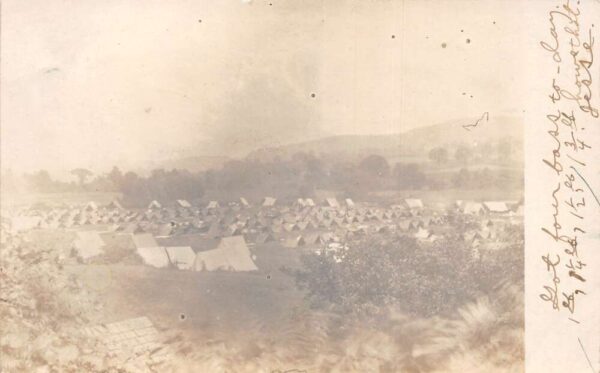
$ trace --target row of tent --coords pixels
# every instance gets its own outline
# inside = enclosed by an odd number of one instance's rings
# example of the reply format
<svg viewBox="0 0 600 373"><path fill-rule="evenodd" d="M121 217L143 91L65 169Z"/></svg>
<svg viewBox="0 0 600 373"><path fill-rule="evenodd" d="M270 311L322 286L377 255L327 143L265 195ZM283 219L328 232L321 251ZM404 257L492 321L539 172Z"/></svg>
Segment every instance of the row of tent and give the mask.
<svg viewBox="0 0 600 373"><path fill-rule="evenodd" d="M249 249L243 236L222 237L216 246L208 250L194 250L191 245L173 246L162 245L150 234L131 234L132 243L137 254L145 264L158 268L172 267L183 270L210 271L220 270L233 271L253 271L258 269L253 260ZM92 231L79 231L73 243L73 247L78 257L85 261L92 259L103 254L106 243L100 232Z"/></svg>

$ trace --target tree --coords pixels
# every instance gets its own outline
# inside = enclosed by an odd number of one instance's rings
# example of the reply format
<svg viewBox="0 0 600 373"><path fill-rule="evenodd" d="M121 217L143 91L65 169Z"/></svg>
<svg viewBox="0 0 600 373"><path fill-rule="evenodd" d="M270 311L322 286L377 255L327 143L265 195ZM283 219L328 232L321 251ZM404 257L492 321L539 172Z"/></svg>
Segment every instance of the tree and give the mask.
<svg viewBox="0 0 600 373"><path fill-rule="evenodd" d="M393 173L395 180L396 178L397 187L401 189L417 188L421 188L426 182L426 178L424 173L420 169L418 164L410 163L411 164L397 163L395 164Z"/></svg>
<svg viewBox="0 0 600 373"><path fill-rule="evenodd" d="M497 145L497 157L499 162L504 163L508 163L512 158L513 147L512 143L509 138L502 138Z"/></svg>
<svg viewBox="0 0 600 373"><path fill-rule="evenodd" d="M471 172L467 169L465 168L461 168L457 173L453 175L452 179L452 183L455 188L469 188L473 186L473 176Z"/></svg>
<svg viewBox="0 0 600 373"><path fill-rule="evenodd" d="M459 162L465 164L470 160L472 155L470 149L463 145L461 145L456 149L455 154L455 159Z"/></svg>
<svg viewBox="0 0 600 373"><path fill-rule="evenodd" d="M372 176L384 177L388 176L390 171L390 167L386 159L379 155L369 155L360 162L359 168L363 171Z"/></svg>
<svg viewBox="0 0 600 373"><path fill-rule="evenodd" d="M113 186L115 190L119 190L120 189L123 182L124 177L122 172L121 171L118 167L114 166L110 172L108 173L107 178Z"/></svg>
<svg viewBox="0 0 600 373"><path fill-rule="evenodd" d="M70 173L78 178L79 185L82 186L85 182L87 178L93 175L94 174L90 171L86 169L82 168L78 168L71 170L71 172Z"/></svg>
<svg viewBox="0 0 600 373"><path fill-rule="evenodd" d="M25 174L24 178L28 187L37 192L51 192L55 191L55 184L47 170L41 170L37 172L32 174Z"/></svg>
<svg viewBox="0 0 600 373"><path fill-rule="evenodd" d="M448 152L445 148L439 147L435 147L430 150L429 155L429 159L439 164L442 164L447 162L448 158Z"/></svg>
<svg viewBox="0 0 600 373"><path fill-rule="evenodd" d="M333 255L322 253L318 255L311 253L302 257L303 270L295 274L299 285L307 290L314 305L326 307L333 305L346 312L361 312L393 305L400 307L407 313L423 316L439 315L456 309L465 302L490 289L481 287L480 283L472 280L473 273L485 270L486 266L473 258L470 246L456 239L446 239L435 242L433 246L420 246L413 237L370 237L362 241L352 243L348 249ZM500 272L491 275L493 281L500 281L504 275Z"/></svg>

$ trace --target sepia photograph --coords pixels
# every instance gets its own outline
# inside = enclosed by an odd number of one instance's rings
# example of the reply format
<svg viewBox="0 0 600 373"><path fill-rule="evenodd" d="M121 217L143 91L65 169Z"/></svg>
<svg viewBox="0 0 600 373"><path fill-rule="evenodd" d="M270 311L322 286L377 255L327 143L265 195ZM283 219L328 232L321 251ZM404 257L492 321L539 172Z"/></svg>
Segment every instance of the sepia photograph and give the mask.
<svg viewBox="0 0 600 373"><path fill-rule="evenodd" d="M529 39L518 1L316 0L136 1L128 0L3 0L1 6L1 132L0 372L254 372L277 373L347 372L464 373L525 372L525 128L527 121L524 57ZM547 22L547 13L538 12L539 22Z"/></svg>

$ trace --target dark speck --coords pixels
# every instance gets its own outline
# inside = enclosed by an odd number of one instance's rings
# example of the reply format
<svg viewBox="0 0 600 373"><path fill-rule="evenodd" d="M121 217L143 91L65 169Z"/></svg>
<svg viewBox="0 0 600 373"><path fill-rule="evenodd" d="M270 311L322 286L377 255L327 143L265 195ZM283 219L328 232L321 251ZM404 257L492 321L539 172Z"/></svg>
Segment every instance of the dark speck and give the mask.
<svg viewBox="0 0 600 373"><path fill-rule="evenodd" d="M391 38L394 39L395 39L395 35L391 35Z"/></svg>
<svg viewBox="0 0 600 373"><path fill-rule="evenodd" d="M180 320L185 320L186 317L185 314L180 314L179 316Z"/></svg>
<svg viewBox="0 0 600 373"><path fill-rule="evenodd" d="M442 48L446 48L447 46L447 45L445 42L441 44Z"/></svg>
<svg viewBox="0 0 600 373"><path fill-rule="evenodd" d="M271 276L269 275L268 274L266 278L269 280L271 279Z"/></svg>
<svg viewBox="0 0 600 373"><path fill-rule="evenodd" d="M314 94L313 92L311 95L312 98L315 98L316 96L315 92Z"/></svg>
<svg viewBox="0 0 600 373"><path fill-rule="evenodd" d="M470 39L466 39L466 43L468 44L472 41Z"/></svg>
<svg viewBox="0 0 600 373"><path fill-rule="evenodd" d="M202 20L200 19L199 18L198 23L202 23Z"/></svg>

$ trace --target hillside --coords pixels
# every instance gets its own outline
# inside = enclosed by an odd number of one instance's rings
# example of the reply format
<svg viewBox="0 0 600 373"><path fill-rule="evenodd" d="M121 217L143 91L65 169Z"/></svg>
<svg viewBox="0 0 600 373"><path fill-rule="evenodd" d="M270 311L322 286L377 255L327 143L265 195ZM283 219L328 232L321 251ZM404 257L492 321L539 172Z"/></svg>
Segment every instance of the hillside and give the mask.
<svg viewBox="0 0 600 373"><path fill-rule="evenodd" d="M401 158L425 158L430 149L436 147L443 147L453 149L460 145L471 147L485 146L484 144L496 144L502 140L510 141L516 151L522 154L523 138L522 130L523 124L519 118L505 116L489 117L489 121L482 120L476 127L470 127L468 131L462 126L475 123L478 118L452 121L419 128L398 134L382 135L344 135L328 137L313 141L304 142L270 148L264 148L251 152L247 157L252 159L267 160L276 157L287 158L296 153L301 152L311 153L325 157L333 157L351 160L370 154L378 154L390 159ZM516 160L520 157L516 154Z"/></svg>

